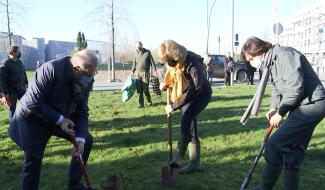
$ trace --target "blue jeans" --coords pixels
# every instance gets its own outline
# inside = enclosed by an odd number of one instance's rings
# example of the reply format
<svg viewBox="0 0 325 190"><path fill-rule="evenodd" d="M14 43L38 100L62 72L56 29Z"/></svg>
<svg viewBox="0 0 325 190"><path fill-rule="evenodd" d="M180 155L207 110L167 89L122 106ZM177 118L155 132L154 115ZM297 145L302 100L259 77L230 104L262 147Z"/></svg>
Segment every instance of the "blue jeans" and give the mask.
<svg viewBox="0 0 325 190"><path fill-rule="evenodd" d="M211 98L211 94L205 94L203 95L199 95L195 100L184 105L182 108L183 115L181 121L181 134L185 136L190 137L192 143L196 143L198 141L197 126L197 117L201 111L205 110L204 109L208 104Z"/></svg>

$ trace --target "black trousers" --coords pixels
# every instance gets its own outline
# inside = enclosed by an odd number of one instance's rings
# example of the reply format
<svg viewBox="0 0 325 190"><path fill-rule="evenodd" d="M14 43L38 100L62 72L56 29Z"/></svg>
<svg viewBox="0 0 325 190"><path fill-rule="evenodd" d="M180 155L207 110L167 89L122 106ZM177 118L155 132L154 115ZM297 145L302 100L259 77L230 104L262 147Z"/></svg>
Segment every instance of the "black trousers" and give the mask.
<svg viewBox="0 0 325 190"><path fill-rule="evenodd" d="M181 120L181 135L186 136L191 138L191 142L195 144L198 140L197 127L197 117L201 111L205 110L204 109L208 104L211 98L211 94L206 94L198 96L194 101L193 101L184 105L182 109L183 114Z"/></svg>
<svg viewBox="0 0 325 190"><path fill-rule="evenodd" d="M11 121L15 112L16 109L17 99L11 99L12 104L9 108L9 121Z"/></svg>
<svg viewBox="0 0 325 190"><path fill-rule="evenodd" d="M254 72L248 72L248 77L249 81L247 81L251 84L254 84Z"/></svg>
<svg viewBox="0 0 325 190"><path fill-rule="evenodd" d="M318 123L324 118L325 114L325 100L320 100L322 101L317 101L311 104L301 106L292 111L288 116L288 117L274 133L267 142L265 152L265 157L267 162L272 165L281 165L283 164L286 169L291 169L298 170L304 159L306 150L312 136L314 130Z"/></svg>
<svg viewBox="0 0 325 190"><path fill-rule="evenodd" d="M231 75L230 71L225 71L224 75L225 73L224 78L224 84L226 85L230 85L230 75Z"/></svg>

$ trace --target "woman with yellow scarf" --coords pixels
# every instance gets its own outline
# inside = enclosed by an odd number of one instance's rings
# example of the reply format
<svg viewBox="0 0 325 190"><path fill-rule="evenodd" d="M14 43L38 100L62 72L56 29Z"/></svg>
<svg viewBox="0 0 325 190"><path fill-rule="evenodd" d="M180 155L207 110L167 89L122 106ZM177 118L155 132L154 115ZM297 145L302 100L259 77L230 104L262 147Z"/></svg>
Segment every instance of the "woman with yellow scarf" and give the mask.
<svg viewBox="0 0 325 190"><path fill-rule="evenodd" d="M168 40L161 43L158 54L162 63L166 64L167 69L164 82L161 86L161 89L172 88L171 99L172 103L165 108L167 114L178 109L181 109L183 113L181 121L181 126L180 137L178 143L178 152L170 163L171 166L180 167L180 162L186 152L188 145L189 149L189 155L190 163L180 170L180 174L187 174L201 170L200 163L200 143L197 132L197 116L208 104L211 98L212 91L209 83L204 75L204 71L202 59L200 56L188 50L183 46L171 40Z"/></svg>

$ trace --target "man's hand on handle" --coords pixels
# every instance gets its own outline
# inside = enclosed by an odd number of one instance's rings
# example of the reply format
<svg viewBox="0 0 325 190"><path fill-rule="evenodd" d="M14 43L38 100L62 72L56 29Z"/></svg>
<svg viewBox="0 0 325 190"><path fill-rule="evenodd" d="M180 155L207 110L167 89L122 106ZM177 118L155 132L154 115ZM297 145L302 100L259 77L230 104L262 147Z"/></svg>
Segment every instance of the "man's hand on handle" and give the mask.
<svg viewBox="0 0 325 190"><path fill-rule="evenodd" d="M82 142L77 142L78 146L78 147L79 148L74 150L74 155L76 156L83 155L84 149L84 144L86 143Z"/></svg>
<svg viewBox="0 0 325 190"><path fill-rule="evenodd" d="M73 129L74 125L74 122L71 120L67 118L64 118L61 124L60 123L60 128L66 133L74 138L76 138L75 135L75 130ZM75 147L74 151L74 155L76 156L81 155L83 155L84 149L84 145L85 143L81 141L77 141L77 150Z"/></svg>
<svg viewBox="0 0 325 190"><path fill-rule="evenodd" d="M64 118L61 124L60 125L61 130L63 131L69 135L74 135L75 133L74 129L73 131L74 124L75 123L71 120L67 118Z"/></svg>

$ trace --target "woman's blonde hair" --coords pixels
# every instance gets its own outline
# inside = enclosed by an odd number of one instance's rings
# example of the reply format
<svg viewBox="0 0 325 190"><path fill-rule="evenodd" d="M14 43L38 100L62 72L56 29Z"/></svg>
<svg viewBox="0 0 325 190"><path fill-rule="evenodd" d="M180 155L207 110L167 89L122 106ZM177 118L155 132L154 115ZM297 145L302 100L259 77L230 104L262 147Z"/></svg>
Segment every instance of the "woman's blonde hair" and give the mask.
<svg viewBox="0 0 325 190"><path fill-rule="evenodd" d="M163 61L165 61L171 59L172 59L178 62L179 63L184 63L186 59L187 53L188 55L187 49L183 46L179 44L172 40L165 40L167 41L163 41L160 46L158 51L159 59Z"/></svg>

